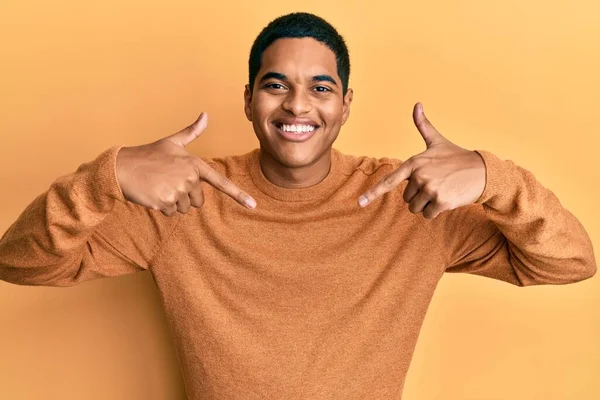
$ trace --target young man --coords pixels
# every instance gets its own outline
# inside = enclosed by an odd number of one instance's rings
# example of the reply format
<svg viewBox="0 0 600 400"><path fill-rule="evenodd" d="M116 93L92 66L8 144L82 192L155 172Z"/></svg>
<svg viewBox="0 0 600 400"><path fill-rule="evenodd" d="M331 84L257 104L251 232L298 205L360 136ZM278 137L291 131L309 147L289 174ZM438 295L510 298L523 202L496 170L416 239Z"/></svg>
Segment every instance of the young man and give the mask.
<svg viewBox="0 0 600 400"><path fill-rule="evenodd" d="M275 19L258 36L252 48L249 63L250 79L245 91L245 111L260 142L260 148L244 155L202 160L184 150L207 126L205 114L184 130L152 143L133 147L114 146L69 175L57 179L48 190L33 201L0 240L0 279L18 284L68 286L95 278L151 270L172 328L188 396L195 399L399 399L422 322L436 286L444 272L465 272L498 279L520 286L577 282L595 275L596 267L591 241L579 221L526 170L487 151L469 151L450 142L428 122L419 103L412 112L417 129L425 141L426 150L404 161L345 155L331 147L349 115L353 93L348 87L350 65L345 42L327 22L311 14L297 13Z"/></svg>

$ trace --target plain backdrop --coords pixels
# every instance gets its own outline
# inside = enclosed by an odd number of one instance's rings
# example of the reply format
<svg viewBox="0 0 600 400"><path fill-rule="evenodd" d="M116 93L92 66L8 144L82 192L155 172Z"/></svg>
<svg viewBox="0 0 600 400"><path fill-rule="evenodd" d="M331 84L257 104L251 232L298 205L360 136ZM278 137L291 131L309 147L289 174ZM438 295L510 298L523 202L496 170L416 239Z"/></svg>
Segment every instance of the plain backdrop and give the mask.
<svg viewBox="0 0 600 400"><path fill-rule="evenodd" d="M182 129L204 111L210 114L208 131L188 148L196 155L209 157L243 153L259 146L243 110L243 90L247 80L247 59L253 39L270 20L292 11L309 11L328 19L348 41L352 65L350 85L355 91L351 117L334 146L346 153L405 159L426 149L410 115L417 100L423 102L426 115L447 138L466 149L485 149L532 171L586 227L596 248L600 248L600 228L597 209L600 199L598 108L600 101L600 3L594 0L416 1L227 1L45 1L1 0L0 5L0 233L4 233L27 205L59 176L67 174L111 146L144 144ZM591 400L600 398L600 278L569 285L520 288L479 276L447 274L441 281L427 315L408 376L404 396L408 400ZM152 277L147 272L109 279L100 279L69 288L25 287L0 282L0 398L14 400L181 399L185 396L169 330Z"/></svg>

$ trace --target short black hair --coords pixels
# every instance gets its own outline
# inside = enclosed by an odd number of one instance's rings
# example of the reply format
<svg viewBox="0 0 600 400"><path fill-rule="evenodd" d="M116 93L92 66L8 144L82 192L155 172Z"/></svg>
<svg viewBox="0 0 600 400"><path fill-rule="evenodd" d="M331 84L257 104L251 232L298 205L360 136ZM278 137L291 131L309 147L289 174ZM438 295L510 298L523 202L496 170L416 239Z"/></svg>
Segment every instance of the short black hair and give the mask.
<svg viewBox="0 0 600 400"><path fill-rule="evenodd" d="M252 46L249 58L249 80L250 92L253 92L254 81L260 69L264 51L274 42L279 39L286 38L301 38L310 37L326 45L335 54L337 66L337 72L342 82L343 90L344 95L347 92L350 72L350 63L348 50L343 38L332 25L322 18L310 13L303 13L299 12L281 16L272 21L259 33Z"/></svg>

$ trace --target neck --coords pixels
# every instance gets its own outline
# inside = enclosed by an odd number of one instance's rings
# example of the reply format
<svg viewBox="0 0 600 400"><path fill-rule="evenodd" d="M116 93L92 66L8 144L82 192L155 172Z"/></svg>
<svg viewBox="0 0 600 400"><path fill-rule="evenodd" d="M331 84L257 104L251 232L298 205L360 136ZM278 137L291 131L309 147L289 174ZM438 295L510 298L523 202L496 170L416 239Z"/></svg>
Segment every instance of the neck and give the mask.
<svg viewBox="0 0 600 400"><path fill-rule="evenodd" d="M274 159L268 152L260 150L260 161L261 169L264 175L269 181L275 185L286 188L304 188L316 185L322 181L329 174L331 166L331 150L326 151L324 154L312 163L308 165L297 167L290 167L285 165Z"/></svg>

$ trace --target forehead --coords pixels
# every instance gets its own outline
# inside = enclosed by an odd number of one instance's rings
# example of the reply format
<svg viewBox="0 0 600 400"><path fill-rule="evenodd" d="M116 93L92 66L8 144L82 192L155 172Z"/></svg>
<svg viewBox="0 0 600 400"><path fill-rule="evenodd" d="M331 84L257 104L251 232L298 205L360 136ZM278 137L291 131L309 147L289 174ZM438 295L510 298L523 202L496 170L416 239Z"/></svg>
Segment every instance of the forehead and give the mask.
<svg viewBox="0 0 600 400"><path fill-rule="evenodd" d="M261 62L261 66L257 78L268 72L280 72L293 79L304 78L309 78L313 76L326 74L331 76L338 81L340 81L337 71L337 67L335 55L332 50L324 44L312 38L285 38L276 40L264 51Z"/></svg>

